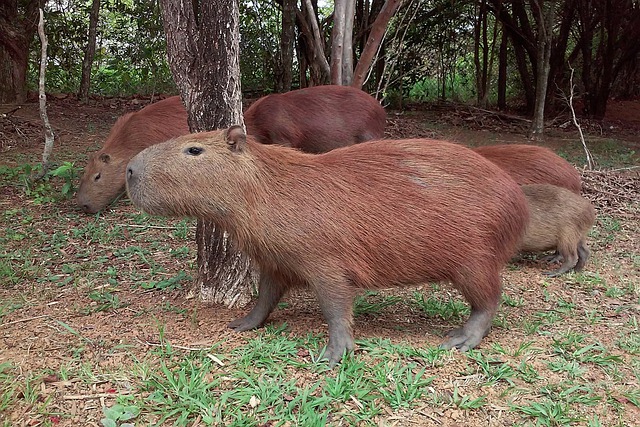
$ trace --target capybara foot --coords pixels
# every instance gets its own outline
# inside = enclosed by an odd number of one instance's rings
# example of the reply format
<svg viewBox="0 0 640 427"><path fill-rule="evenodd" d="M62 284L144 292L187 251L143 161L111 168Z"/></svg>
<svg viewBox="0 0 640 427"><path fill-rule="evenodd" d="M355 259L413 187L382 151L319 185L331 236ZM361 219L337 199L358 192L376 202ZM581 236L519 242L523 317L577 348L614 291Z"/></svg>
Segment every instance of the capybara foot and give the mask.
<svg viewBox="0 0 640 427"><path fill-rule="evenodd" d="M320 358L324 360L328 360L330 368L333 368L337 363L341 361L343 356L348 352L353 351L354 347L354 342L352 338L346 335L344 336L335 338L331 337L328 344Z"/></svg>
<svg viewBox="0 0 640 427"><path fill-rule="evenodd" d="M447 335L450 338L442 344L439 348L448 349L456 348L463 352L472 349L480 343L485 334L483 333L478 333L474 331L470 332L465 331L464 327L451 330Z"/></svg>
<svg viewBox="0 0 640 427"><path fill-rule="evenodd" d="M228 324L228 328L232 329L237 332L242 332L258 328L262 325L263 321L260 321L254 318L250 314L248 315L237 319L233 321Z"/></svg>
<svg viewBox="0 0 640 427"><path fill-rule="evenodd" d="M467 322L463 327L452 330L446 335L450 338L439 346L444 349L449 349L456 348L463 352L473 348L478 345L485 336L489 333L493 316L492 312L488 310L473 309Z"/></svg>
<svg viewBox="0 0 640 427"><path fill-rule="evenodd" d="M540 259L544 262L551 263L556 263L564 261L563 260L562 254L561 256L559 252L554 252L556 253L552 254L543 257Z"/></svg>

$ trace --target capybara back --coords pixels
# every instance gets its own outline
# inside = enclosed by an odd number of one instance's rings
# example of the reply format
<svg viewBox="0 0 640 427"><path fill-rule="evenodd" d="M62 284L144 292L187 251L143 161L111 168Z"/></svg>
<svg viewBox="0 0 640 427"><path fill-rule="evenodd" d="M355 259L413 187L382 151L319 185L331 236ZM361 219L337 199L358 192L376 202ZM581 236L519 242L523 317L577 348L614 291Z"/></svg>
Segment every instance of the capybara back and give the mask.
<svg viewBox="0 0 640 427"><path fill-rule="evenodd" d="M521 186L529 204L530 218L524 238L520 248L521 252L540 252L548 250L557 250L559 255L564 261L559 269L545 274L551 276L556 276L572 270L578 271L582 270L590 254L586 241L587 234L595 222L595 209L588 200L564 188L546 184L534 184Z"/></svg>
<svg viewBox="0 0 640 427"><path fill-rule="evenodd" d="M519 185L534 184L550 184L568 189L577 194L581 192L581 176L575 167L546 147L523 144L506 144L502 145L490 145L477 147L473 150L496 164L512 176Z"/></svg>
<svg viewBox="0 0 640 427"><path fill-rule="evenodd" d="M146 149L129 162L127 173L128 192L134 204L149 213L168 216L190 216L212 220L232 235L233 239L261 268L258 303L248 315L231 323L230 327L241 331L261 326L289 287L308 285L315 291L329 328L329 341L325 356L334 364L344 352L353 348L352 303L356 290L362 288L380 288L433 281L449 281L460 290L472 307L470 318L462 328L452 332L443 347L466 350L478 344L489 329L501 295L499 272L514 253L521 238L528 218L527 206L521 189L504 171L467 148L446 142L420 140L374 141L338 149L322 155L311 155L285 147L258 144L236 127L227 130L187 136Z"/></svg>
<svg viewBox="0 0 640 427"><path fill-rule="evenodd" d="M386 113L377 100L362 90L348 86L324 85L297 90L281 94L272 94L259 99L246 110L244 117L248 134L253 136L259 142L266 144L281 144L312 153L322 153L336 148L369 140L383 138L386 119Z"/></svg>

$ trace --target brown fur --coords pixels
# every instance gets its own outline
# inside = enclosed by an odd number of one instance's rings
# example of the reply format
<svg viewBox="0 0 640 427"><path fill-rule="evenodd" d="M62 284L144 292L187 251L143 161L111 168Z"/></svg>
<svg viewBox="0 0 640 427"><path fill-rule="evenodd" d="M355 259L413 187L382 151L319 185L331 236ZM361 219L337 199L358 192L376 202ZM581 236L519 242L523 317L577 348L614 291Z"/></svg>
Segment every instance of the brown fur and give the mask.
<svg viewBox="0 0 640 427"><path fill-rule="evenodd" d="M258 144L236 127L229 130L187 136L148 148L132 159L127 168L127 189L134 204L150 214L207 218L230 232L234 241L257 262L262 274L256 307L245 317L231 323L230 327L241 331L261 326L288 288L305 284L314 289L329 327L329 342L325 355L333 363L354 346L351 326L353 298L357 288L377 288L448 280L461 291L472 307L470 320L461 328L453 332L443 347L467 349L476 346L489 329L501 296L499 272L515 251L528 220L527 206L521 189L504 171L467 148L446 142L425 140L373 141L338 149L325 154L311 155L284 147Z"/></svg>
<svg viewBox="0 0 640 427"><path fill-rule="evenodd" d="M274 94L261 98L247 109L244 118L248 133L255 136L261 143L286 145L313 153L325 152L334 148L383 137L386 114L378 102L364 91L350 87L327 85L297 90L281 94ZM133 156L149 146L189 132L187 121L187 113L179 97L175 96L121 117L113 127L103 148L91 157L81 181L77 196L77 203L82 210L88 213L94 213L104 208L124 191L124 167ZM109 155L109 162L104 162L104 153Z"/></svg>
<svg viewBox="0 0 640 427"><path fill-rule="evenodd" d="M85 213L95 213L102 209L124 192L125 188L125 168L128 161L145 148L189 132L186 112L179 96L174 96L149 105L138 111L126 114L120 117L113 126L102 148L91 156L81 179L77 194L77 204Z"/></svg>
<svg viewBox="0 0 640 427"><path fill-rule="evenodd" d="M336 148L369 140L383 138L386 119L386 113L378 101L362 90L347 86L326 85L312 87L279 94L272 94L259 99L247 109L244 115L247 133L263 144L281 144L312 153L326 152Z"/></svg>
<svg viewBox="0 0 640 427"><path fill-rule="evenodd" d="M520 185L533 184L550 184L568 189L577 194L581 192L581 176L575 167L548 148L533 145L519 144L508 144L504 145L493 145L477 147L473 150L495 163L511 175L514 180Z"/></svg>
<svg viewBox="0 0 640 427"><path fill-rule="evenodd" d="M586 244L586 237L595 221L595 209L588 200L563 188L546 184L534 184L521 186L529 204L530 218L524 238L520 248L521 252L540 252L548 250L557 250L564 263L558 270L545 274L552 276L560 275L570 270L581 271L588 259L590 252Z"/></svg>

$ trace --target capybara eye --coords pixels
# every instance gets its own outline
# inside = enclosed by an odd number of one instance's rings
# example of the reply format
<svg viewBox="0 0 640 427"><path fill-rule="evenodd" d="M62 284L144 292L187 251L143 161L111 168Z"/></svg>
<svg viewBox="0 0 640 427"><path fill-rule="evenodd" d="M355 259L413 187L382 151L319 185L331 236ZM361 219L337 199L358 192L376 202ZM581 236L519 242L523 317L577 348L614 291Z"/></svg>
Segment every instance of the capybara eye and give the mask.
<svg viewBox="0 0 640 427"><path fill-rule="evenodd" d="M95 175L94 180L95 181L96 181L100 180L101 176L101 174L99 173Z"/></svg>
<svg viewBox="0 0 640 427"><path fill-rule="evenodd" d="M185 151L190 155L197 156L201 154L204 150L203 148L199 147L190 147Z"/></svg>

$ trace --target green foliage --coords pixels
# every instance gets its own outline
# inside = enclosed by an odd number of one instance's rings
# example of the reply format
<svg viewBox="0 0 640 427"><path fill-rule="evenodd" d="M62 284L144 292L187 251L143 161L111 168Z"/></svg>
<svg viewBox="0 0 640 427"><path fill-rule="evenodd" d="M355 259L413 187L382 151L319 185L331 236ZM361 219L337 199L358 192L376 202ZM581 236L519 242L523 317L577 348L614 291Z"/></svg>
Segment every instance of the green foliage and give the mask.
<svg viewBox="0 0 640 427"><path fill-rule="evenodd" d="M48 171L41 177L42 165L40 164L33 166L27 163L12 167L4 165L0 165L0 176L6 182L23 188L26 195L34 200L36 204L48 203L70 198L75 194L75 184L79 174L78 169L73 162L64 161L62 165ZM55 177L58 181L62 180L62 187L56 188Z"/></svg>

